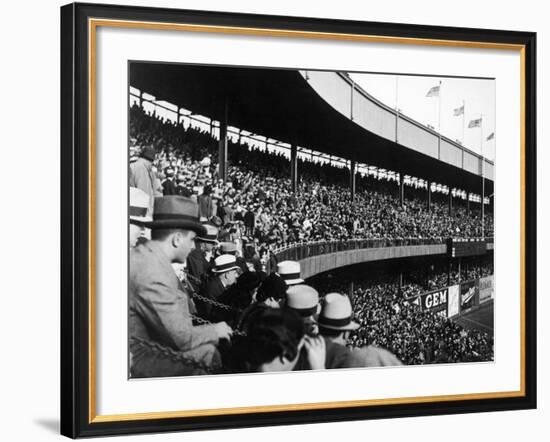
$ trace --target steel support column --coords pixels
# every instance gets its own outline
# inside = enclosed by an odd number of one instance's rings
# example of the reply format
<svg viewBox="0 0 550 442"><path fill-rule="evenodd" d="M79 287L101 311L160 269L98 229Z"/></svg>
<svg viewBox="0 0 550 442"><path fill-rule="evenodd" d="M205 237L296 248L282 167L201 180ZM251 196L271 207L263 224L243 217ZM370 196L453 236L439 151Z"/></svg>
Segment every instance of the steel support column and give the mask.
<svg viewBox="0 0 550 442"><path fill-rule="evenodd" d="M350 160L350 188L351 198L353 202L355 200L356 186L356 161L354 160Z"/></svg>
<svg viewBox="0 0 550 442"><path fill-rule="evenodd" d="M225 184L227 177L228 148L228 139L227 135L228 121L228 105L227 101L225 102L224 115L220 120L219 141L219 153L218 157L219 161L219 177Z"/></svg>
<svg viewBox="0 0 550 442"><path fill-rule="evenodd" d="M291 146L291 152L290 165L291 169L290 173L291 177L291 183L292 191L294 194L297 190L298 176L298 169L297 164L298 166L297 157L297 147L294 143Z"/></svg>

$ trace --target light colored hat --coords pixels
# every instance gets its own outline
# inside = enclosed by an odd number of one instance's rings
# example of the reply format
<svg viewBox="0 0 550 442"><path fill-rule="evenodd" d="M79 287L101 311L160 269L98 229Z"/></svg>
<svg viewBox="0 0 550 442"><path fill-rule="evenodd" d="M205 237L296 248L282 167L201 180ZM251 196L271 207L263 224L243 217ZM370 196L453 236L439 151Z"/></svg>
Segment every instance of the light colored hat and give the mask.
<svg viewBox="0 0 550 442"><path fill-rule="evenodd" d="M218 274L224 273L228 271L241 268L236 264L236 257L232 255L227 254L223 254L214 259L215 266L211 271Z"/></svg>
<svg viewBox="0 0 550 442"><path fill-rule="evenodd" d="M147 215L147 213L150 207L150 198L148 194L142 190L134 187L130 187L130 199L129 216L130 220L138 223L143 222L148 222L152 221L152 217Z"/></svg>
<svg viewBox="0 0 550 442"><path fill-rule="evenodd" d="M299 262L295 261L283 261L277 264L277 272L286 283L288 285L302 284L304 281L301 277L300 270L300 266Z"/></svg>
<svg viewBox="0 0 550 442"><path fill-rule="evenodd" d="M237 252L237 248L235 243L233 242L223 242L221 243L220 244L220 249L222 253L233 254Z"/></svg>
<svg viewBox="0 0 550 442"><path fill-rule="evenodd" d="M219 229L215 226L211 224L207 223L203 224L206 230L206 234L204 235L198 236L194 239L197 241L205 242L206 243L219 244L217 238L218 233Z"/></svg>
<svg viewBox="0 0 550 442"><path fill-rule="evenodd" d="M352 320L352 307L349 298L345 295L337 293L330 293L325 296L322 308L318 320L319 326L329 329L338 330L356 330L360 325Z"/></svg>
<svg viewBox="0 0 550 442"><path fill-rule="evenodd" d="M297 284L287 289L286 296L286 306L291 309L296 311L303 317L307 317L315 314L318 312L319 300L319 294L313 287L302 284Z"/></svg>

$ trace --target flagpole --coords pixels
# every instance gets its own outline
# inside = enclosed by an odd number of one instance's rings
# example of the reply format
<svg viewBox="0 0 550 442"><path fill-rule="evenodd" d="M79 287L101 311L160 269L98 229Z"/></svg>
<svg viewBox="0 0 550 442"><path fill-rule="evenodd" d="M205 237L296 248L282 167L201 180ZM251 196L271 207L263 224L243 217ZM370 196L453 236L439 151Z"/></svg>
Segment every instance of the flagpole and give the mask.
<svg viewBox="0 0 550 442"><path fill-rule="evenodd" d="M442 88L441 86L442 82L440 79L439 83L438 104L438 157L439 161L441 159L440 155L441 137L441 129L440 125L441 121L441 102Z"/></svg>
<svg viewBox="0 0 550 442"><path fill-rule="evenodd" d="M463 131L462 136L462 144L464 147L465 143L465 102L463 99L462 113L463 119L463 123L462 127Z"/></svg>
<svg viewBox="0 0 550 442"><path fill-rule="evenodd" d="M482 237L484 237L484 201L485 181L484 176L485 162L483 152L483 114L481 114L480 119L480 148L482 163L482 187L481 210L481 227Z"/></svg>
<svg viewBox="0 0 550 442"><path fill-rule="evenodd" d="M398 82L399 76L396 76L396 86L395 105L396 116L395 133L395 141L397 144L398 140L398 121L399 117L398 102Z"/></svg>

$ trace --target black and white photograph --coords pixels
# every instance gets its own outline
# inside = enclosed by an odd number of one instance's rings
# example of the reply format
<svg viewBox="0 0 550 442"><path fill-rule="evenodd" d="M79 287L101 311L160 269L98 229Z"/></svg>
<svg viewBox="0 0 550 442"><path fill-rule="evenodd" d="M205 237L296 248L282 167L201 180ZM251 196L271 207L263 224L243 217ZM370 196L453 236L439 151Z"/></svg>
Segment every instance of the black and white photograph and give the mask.
<svg viewBox="0 0 550 442"><path fill-rule="evenodd" d="M497 154L495 78L453 77L427 72L422 76L391 72L354 72L176 63L130 60L128 64L128 375L130 379L308 370L388 368L438 364L491 364L495 360L494 343L499 331L494 329L494 183Z"/></svg>

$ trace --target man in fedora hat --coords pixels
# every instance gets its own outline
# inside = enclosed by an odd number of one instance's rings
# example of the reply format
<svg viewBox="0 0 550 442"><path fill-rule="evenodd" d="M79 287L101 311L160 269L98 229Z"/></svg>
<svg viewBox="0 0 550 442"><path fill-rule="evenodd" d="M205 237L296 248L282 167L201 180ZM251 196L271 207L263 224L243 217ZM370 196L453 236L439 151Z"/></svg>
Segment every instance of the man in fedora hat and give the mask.
<svg viewBox="0 0 550 442"><path fill-rule="evenodd" d="M304 283L304 281L301 277L300 262L287 260L277 263L277 272L285 282L289 286L291 286Z"/></svg>
<svg viewBox="0 0 550 442"><path fill-rule="evenodd" d="M194 238L197 234L204 235L206 230L198 220L198 205L188 198L177 196L166 196L155 199L153 221L147 224L152 230L151 240L137 246L130 250L130 268L129 289L130 295L129 320L130 349L132 356L131 377L173 376L204 373L219 368L220 356L216 346L221 339L230 339L232 332L231 328L224 322L194 326L191 317L194 307L188 293L177 277L171 265L173 263L183 263L194 246ZM159 346L167 348L168 352L177 352L183 359L166 357L167 352L158 350Z"/></svg>
<svg viewBox="0 0 550 442"><path fill-rule="evenodd" d="M176 185L174 177L175 171L173 167L167 167L163 170L166 177L162 184L163 194L164 196L171 195L177 195Z"/></svg>
<svg viewBox="0 0 550 442"><path fill-rule="evenodd" d="M201 290L201 295L211 300L218 302L222 294L235 283L240 273L240 269L236 262L234 255L223 254L215 258L214 262L214 266L212 270L212 275L203 286ZM208 303L203 301L198 305L199 313L203 318L207 319L211 318L213 314L212 312L213 306Z"/></svg>
<svg viewBox="0 0 550 442"><path fill-rule="evenodd" d="M152 217L147 215L150 206L149 197L144 191L134 187L130 187L129 223L129 243L130 247L134 247L141 236L142 238L147 229L145 227L148 222L152 221Z"/></svg>
<svg viewBox="0 0 550 442"><path fill-rule="evenodd" d="M358 365L353 365L351 351L345 346L350 333L359 328L359 324L352 320L352 307L349 298L345 295L337 293L329 293L324 298L321 311L318 320L319 334L326 340L326 360L325 364L326 368L347 368Z"/></svg>
<svg viewBox="0 0 550 442"><path fill-rule="evenodd" d="M346 347L341 335L345 333L344 330L352 330L359 326L351 320L351 306L349 306L349 313L347 313L347 308L340 303L335 307L331 304L327 311L327 297L324 298L323 307L316 323L318 333L317 337L323 341L325 350L323 368L332 369L334 368L357 367L361 366L353 357L350 350ZM294 368L295 371L305 370L309 370L313 368L311 365L306 352L302 350L299 358ZM333 323L339 329L332 334L325 328L321 331L322 324L331 327ZM287 294L287 298L289 292L293 294L297 293L303 285L297 285L288 289ZM336 303L335 295L342 296L338 294L328 294L330 300L331 296Z"/></svg>
<svg viewBox="0 0 550 442"><path fill-rule="evenodd" d="M239 256L236 243L233 241L227 241L220 243L220 250L221 254L229 254L235 256L237 265L238 265L243 273L249 271L249 269L245 259L241 256Z"/></svg>
<svg viewBox="0 0 550 442"><path fill-rule="evenodd" d="M155 159L156 152L153 146L149 145L144 147L141 152L139 157L130 162L129 186L138 188L145 192L150 197L150 206L147 215L151 216L153 212L153 208L155 195L155 191L157 178L153 168L153 162Z"/></svg>
<svg viewBox="0 0 550 442"><path fill-rule="evenodd" d="M285 307L298 313L302 319L306 330L306 334L313 336L318 334L316 316L318 315L320 307L319 304L319 295L316 289L308 285L302 284L297 284L288 288L286 292L286 298Z"/></svg>
<svg viewBox="0 0 550 442"><path fill-rule="evenodd" d="M327 341L326 350L326 368L344 368L378 366L384 366L403 365L391 352L371 345L366 347L351 349L346 346L350 333L359 328L359 324L352 320L353 310L348 296L337 293L330 293L325 296L320 314L318 319L319 333Z"/></svg>
<svg viewBox="0 0 550 442"><path fill-rule="evenodd" d="M193 194L192 189L192 184L191 179L187 177L182 173L180 173L177 177L176 194L182 196L189 197Z"/></svg>
<svg viewBox="0 0 550 442"><path fill-rule="evenodd" d="M187 270L191 282L196 292L198 292L206 277L214 266L214 252L219 243L217 239L218 233L218 228L209 223L204 223L205 233L204 235L197 236L195 239L196 248L192 250L187 258Z"/></svg>

